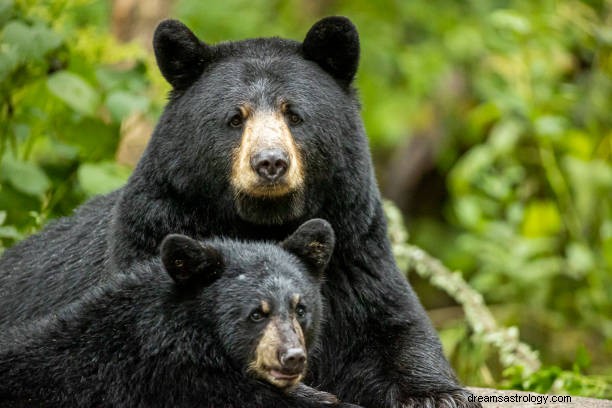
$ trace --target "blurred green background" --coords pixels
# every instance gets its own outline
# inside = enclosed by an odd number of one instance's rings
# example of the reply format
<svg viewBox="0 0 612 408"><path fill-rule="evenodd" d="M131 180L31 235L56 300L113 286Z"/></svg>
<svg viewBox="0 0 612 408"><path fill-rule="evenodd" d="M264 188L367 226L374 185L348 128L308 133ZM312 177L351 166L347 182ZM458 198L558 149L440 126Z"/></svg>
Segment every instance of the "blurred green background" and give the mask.
<svg viewBox="0 0 612 408"><path fill-rule="evenodd" d="M522 375L520 367L503 367L494 351L473 337L463 321L462 307L427 282L410 275L441 335L446 351L461 379L467 384L611 397L612 344L612 1L450 0L351 0L231 0L204 2L197 0L47 0L0 0L0 251L41 228L50 219L68 214L87 198L120 187L129 175L163 107L168 88L156 68L149 41L156 24L161 18L176 17L187 23L206 43L274 35L300 40L319 17L336 14L350 16L361 34L362 56L357 81L363 105L363 114L383 195L394 201L406 216L411 241L442 260L449 268L461 270L468 283L482 294L500 324L518 326L522 339L537 350L544 366L534 374Z"/></svg>

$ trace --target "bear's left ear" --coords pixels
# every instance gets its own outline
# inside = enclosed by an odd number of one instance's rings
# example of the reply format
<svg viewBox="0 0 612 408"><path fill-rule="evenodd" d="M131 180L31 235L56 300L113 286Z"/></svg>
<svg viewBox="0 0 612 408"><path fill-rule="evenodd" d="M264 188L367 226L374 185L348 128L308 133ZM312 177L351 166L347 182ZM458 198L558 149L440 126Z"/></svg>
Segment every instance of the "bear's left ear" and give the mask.
<svg viewBox="0 0 612 408"><path fill-rule="evenodd" d="M161 260L167 272L177 284L182 285L197 282L208 285L215 281L221 274L223 267L223 257L219 250L211 245L202 243L183 235L177 234L169 234L162 242L160 248Z"/></svg>
<svg viewBox="0 0 612 408"><path fill-rule="evenodd" d="M359 36L356 28L348 18L339 16L333 16L324 18L313 25L307 34L303 42L302 47L303 53L306 59L314 61L335 78L348 84L353 80L357 70L359 59L360 48L359 43Z"/></svg>
<svg viewBox="0 0 612 408"><path fill-rule="evenodd" d="M316 273L317 277L321 277L330 259L334 249L335 241L335 234L330 224L326 221L322 219L312 219L303 224L292 234L280 244L282 248L295 255L307 264Z"/></svg>
<svg viewBox="0 0 612 408"><path fill-rule="evenodd" d="M209 47L198 39L193 32L180 21L168 19L163 21L158 25L154 34L153 42L153 46L158 66L162 74L174 89L181 90L186 88L194 82L201 74L206 66L210 61L211 52Z"/></svg>

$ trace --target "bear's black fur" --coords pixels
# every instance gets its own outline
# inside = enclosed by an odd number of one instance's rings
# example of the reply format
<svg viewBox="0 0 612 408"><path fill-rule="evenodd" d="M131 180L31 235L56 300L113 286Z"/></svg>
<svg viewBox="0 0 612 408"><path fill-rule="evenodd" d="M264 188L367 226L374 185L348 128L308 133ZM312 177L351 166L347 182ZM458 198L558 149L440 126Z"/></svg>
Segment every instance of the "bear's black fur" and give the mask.
<svg viewBox="0 0 612 408"><path fill-rule="evenodd" d="M308 382L345 400L373 408L446 406L472 407L480 404L467 402L468 392L461 388L442 352L440 342L415 294L395 264L387 236L386 225L355 90L350 86L358 65L359 41L356 29L346 17L328 17L313 25L303 43L276 38L254 39L210 45L201 42L180 21L162 21L155 34L154 47L160 69L174 89L147 148L126 186L79 209L74 216L51 224L45 230L8 250L0 262L4 295L0 300L0 322L3 326L40 316L80 296L80 289L97 285L108 273L154 257L164 236L169 233L180 233L202 239L214 236L261 240L282 240L302 222L316 216L330 221L338 239L322 291L329 307L321 333L326 343L312 355Z"/></svg>
<svg viewBox="0 0 612 408"><path fill-rule="evenodd" d="M326 221L311 219L279 246L265 243L243 243L218 239L199 242L181 235L169 235L162 244L161 257L163 264L156 260L135 266L129 273L116 275L105 284L88 292L82 299L47 318L0 333L0 406L19 405L65 407L259 407L305 407L340 406L334 396L311 389L299 382L306 370L305 356L315 345L323 306L319 290L324 269L332 253L334 242L333 231Z"/></svg>

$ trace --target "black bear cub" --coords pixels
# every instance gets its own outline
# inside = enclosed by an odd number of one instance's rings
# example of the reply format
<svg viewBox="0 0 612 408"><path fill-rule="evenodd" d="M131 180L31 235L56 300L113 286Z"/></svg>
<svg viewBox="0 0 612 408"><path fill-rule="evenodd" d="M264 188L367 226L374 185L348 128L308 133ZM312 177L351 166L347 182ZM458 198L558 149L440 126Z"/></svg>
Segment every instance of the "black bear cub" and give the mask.
<svg viewBox="0 0 612 408"><path fill-rule="evenodd" d="M333 251L334 235L329 223L319 219L306 222L279 245L268 243L247 243L218 239L199 242L182 235L168 235L161 245L161 260L139 265L128 273L116 276L111 282L88 293L84 300L76 302L55 315L0 335L0 405L128 407L318 407L324 405L341 405L333 395L312 389L300 383L306 372L308 351L315 345L323 306L320 291L323 272Z"/></svg>

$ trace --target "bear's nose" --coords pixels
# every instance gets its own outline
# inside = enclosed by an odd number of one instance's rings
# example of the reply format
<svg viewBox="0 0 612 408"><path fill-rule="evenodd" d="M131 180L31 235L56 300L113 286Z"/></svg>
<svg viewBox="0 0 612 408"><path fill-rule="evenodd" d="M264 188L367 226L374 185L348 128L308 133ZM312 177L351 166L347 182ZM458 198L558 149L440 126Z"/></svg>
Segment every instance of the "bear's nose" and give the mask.
<svg viewBox="0 0 612 408"><path fill-rule="evenodd" d="M291 348L281 354L280 359L281 366L284 371L292 373L300 373L304 370L306 359L306 354L302 348Z"/></svg>
<svg viewBox="0 0 612 408"><path fill-rule="evenodd" d="M271 149L264 149L251 156L250 164L252 168L260 177L269 182L273 182L281 178L286 172L290 164L289 158L286 152L277 148Z"/></svg>

